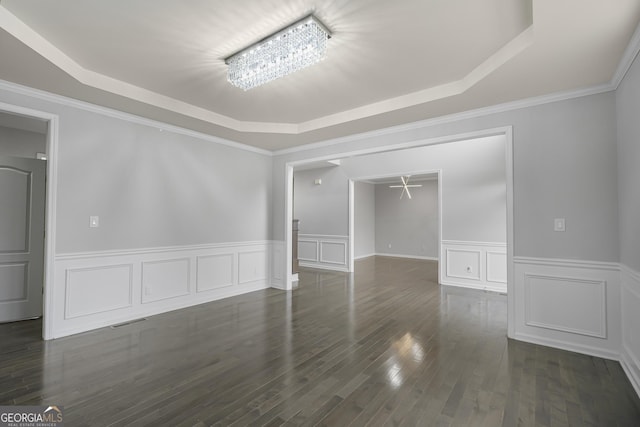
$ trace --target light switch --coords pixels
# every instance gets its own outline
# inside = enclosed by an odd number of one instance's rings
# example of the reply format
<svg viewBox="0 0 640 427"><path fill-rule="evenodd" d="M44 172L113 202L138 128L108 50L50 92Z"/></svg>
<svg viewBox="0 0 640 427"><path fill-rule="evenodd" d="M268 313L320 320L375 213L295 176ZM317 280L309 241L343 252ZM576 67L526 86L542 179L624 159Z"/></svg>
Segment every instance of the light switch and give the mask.
<svg viewBox="0 0 640 427"><path fill-rule="evenodd" d="M99 227L99 217L97 216L90 216L90 225L89 223L90 228L95 228Z"/></svg>
<svg viewBox="0 0 640 427"><path fill-rule="evenodd" d="M565 230L565 218L555 218L554 221L554 231L559 232L564 232Z"/></svg>

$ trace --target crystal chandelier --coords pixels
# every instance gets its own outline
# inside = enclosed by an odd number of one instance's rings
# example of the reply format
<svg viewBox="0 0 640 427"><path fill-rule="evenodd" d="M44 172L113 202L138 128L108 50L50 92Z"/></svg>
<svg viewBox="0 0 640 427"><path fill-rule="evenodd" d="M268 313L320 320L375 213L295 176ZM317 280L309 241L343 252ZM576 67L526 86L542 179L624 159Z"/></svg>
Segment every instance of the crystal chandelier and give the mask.
<svg viewBox="0 0 640 427"><path fill-rule="evenodd" d="M309 16L293 24L227 58L225 62L228 66L228 79L233 85L246 90L256 87L299 70L316 63L325 58L327 40L332 36L329 31L315 16Z"/></svg>

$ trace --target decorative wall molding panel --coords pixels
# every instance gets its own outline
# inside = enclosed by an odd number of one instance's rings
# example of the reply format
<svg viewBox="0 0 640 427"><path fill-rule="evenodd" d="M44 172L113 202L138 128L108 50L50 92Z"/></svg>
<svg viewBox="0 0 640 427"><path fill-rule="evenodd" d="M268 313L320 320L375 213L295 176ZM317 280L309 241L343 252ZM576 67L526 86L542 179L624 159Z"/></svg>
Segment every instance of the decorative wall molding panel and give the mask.
<svg viewBox="0 0 640 427"><path fill-rule="evenodd" d="M505 293L507 289L507 250L506 243L479 242L443 240L441 249L440 284L458 286Z"/></svg>
<svg viewBox="0 0 640 427"><path fill-rule="evenodd" d="M571 277L548 276L525 273L524 283L525 291L525 324L560 331L606 339L607 335L606 306L606 282L601 280L590 280ZM578 313L568 309L574 302L579 294L580 304L585 309Z"/></svg>
<svg viewBox="0 0 640 427"><path fill-rule="evenodd" d="M251 242L113 251L67 254L55 256L55 311L53 315L53 330L55 338L128 321L160 313L267 288L272 269L269 255L272 250L272 241Z"/></svg>
<svg viewBox="0 0 640 427"><path fill-rule="evenodd" d="M515 282L509 292L514 292L515 310L515 338L521 340L601 357L618 360L621 341L620 302L620 277L618 264L597 262L519 257L514 257Z"/></svg>
<svg viewBox="0 0 640 427"><path fill-rule="evenodd" d="M125 264L84 268L67 268L65 292L66 296L65 307L65 319L69 319L131 307L133 303L132 299L133 287L133 264Z"/></svg>
<svg viewBox="0 0 640 427"><path fill-rule="evenodd" d="M286 278L284 272L284 261L286 254L286 245L284 241L273 241L271 244L270 259L271 273L271 287L282 290L285 290L286 282Z"/></svg>
<svg viewBox="0 0 640 427"><path fill-rule="evenodd" d="M196 271L197 276L196 281L196 286L197 292L204 292L215 289L234 285L234 253L223 253L214 255L198 256L196 259L197 264Z"/></svg>
<svg viewBox="0 0 640 427"><path fill-rule="evenodd" d="M349 241L348 236L318 235L308 234L299 234L298 239L298 257L300 266L347 272L349 267L348 258L348 247Z"/></svg>
<svg viewBox="0 0 640 427"><path fill-rule="evenodd" d="M621 300L622 346L620 360L622 365L637 393L640 397L640 331L637 329L640 324L640 313L637 309L640 305L640 273L631 269L624 265L621 265Z"/></svg>

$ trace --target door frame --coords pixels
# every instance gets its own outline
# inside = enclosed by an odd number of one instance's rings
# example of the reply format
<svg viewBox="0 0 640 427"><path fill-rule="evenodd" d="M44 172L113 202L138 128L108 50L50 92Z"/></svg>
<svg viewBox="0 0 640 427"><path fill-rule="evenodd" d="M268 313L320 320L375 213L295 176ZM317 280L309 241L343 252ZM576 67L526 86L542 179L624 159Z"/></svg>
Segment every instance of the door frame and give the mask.
<svg viewBox="0 0 640 427"><path fill-rule="evenodd" d="M46 174L45 225L44 269L43 286L43 305L42 338L46 340L53 339L54 291L55 256L56 214L57 166L58 135L59 129L59 117L55 114L0 102L0 112L15 114L41 120L47 121L48 125L46 140L47 169Z"/></svg>
<svg viewBox="0 0 640 427"><path fill-rule="evenodd" d="M514 171L513 148L513 129L510 125L500 127L478 130L457 134L451 134L438 137L426 138L402 143L385 145L362 149L342 152L337 149L333 154L327 155L312 156L303 159L286 161L284 166L285 178L284 216L285 258L282 263L285 269L283 289L288 291L292 290L293 277L291 271L292 261L291 222L293 218L293 175L294 167L322 161L333 160L340 158L433 145L450 143L463 140L499 135L505 137L505 165L507 229L507 324L507 337L513 337L515 333L515 299L513 287L515 282L514 265Z"/></svg>

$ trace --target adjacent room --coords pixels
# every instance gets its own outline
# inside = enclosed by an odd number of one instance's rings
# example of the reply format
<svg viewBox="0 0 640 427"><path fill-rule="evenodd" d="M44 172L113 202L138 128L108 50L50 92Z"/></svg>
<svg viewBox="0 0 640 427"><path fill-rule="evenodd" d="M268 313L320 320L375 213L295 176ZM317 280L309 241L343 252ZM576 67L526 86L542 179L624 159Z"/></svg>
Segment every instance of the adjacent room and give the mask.
<svg viewBox="0 0 640 427"><path fill-rule="evenodd" d="M640 2L633 0L544 2L533 0L408 0L300 1L280 0L159 2L0 0L0 424L39 415L54 425L319 425L487 426L640 425L640 198L638 194L640 150Z"/></svg>

